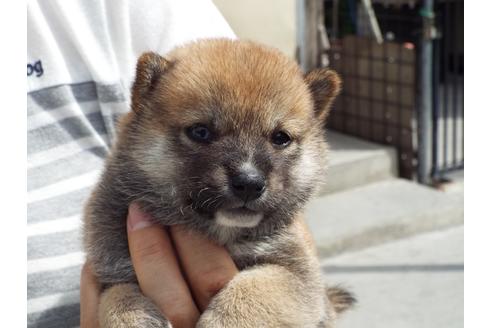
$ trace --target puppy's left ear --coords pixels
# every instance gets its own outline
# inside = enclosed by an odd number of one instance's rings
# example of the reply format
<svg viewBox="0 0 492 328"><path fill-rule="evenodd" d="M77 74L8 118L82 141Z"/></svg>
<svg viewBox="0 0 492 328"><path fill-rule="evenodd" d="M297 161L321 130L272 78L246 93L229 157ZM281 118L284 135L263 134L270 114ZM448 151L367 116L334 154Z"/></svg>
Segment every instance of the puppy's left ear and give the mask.
<svg viewBox="0 0 492 328"><path fill-rule="evenodd" d="M338 74L330 69L323 68L321 69L316 69L306 74L305 79L313 98L315 114L320 120L324 120L328 115L332 104L335 98L339 93L341 89L341 80Z"/></svg>
<svg viewBox="0 0 492 328"><path fill-rule="evenodd" d="M158 84L162 76L169 70L172 65L173 64L163 57L153 52L146 52L139 57L137 64L135 78L132 89L132 107L134 111L138 112L149 97Z"/></svg>

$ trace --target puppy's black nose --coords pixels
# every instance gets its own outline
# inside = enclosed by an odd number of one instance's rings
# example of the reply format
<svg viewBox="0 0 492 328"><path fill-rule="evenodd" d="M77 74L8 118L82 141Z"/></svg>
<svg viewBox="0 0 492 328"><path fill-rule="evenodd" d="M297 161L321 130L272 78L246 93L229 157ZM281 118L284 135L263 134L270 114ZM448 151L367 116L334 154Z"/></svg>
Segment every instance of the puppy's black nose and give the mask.
<svg viewBox="0 0 492 328"><path fill-rule="evenodd" d="M259 198L264 192L266 188L266 184L264 176L254 173L240 173L231 178L231 188L234 195L239 198L246 202Z"/></svg>

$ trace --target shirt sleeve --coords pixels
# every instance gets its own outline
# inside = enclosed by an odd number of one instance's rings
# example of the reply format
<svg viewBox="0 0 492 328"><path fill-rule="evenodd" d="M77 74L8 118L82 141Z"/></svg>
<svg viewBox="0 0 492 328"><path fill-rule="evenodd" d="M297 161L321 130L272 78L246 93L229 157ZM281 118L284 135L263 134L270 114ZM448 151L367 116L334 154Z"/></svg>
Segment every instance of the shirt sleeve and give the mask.
<svg viewBox="0 0 492 328"><path fill-rule="evenodd" d="M134 68L139 55L146 51L154 51L163 55L175 47L191 41L203 38L235 38L235 34L211 0L146 0L142 1L132 1L128 2L127 12L122 12L123 8L115 1L111 3L114 19L119 19L120 24L127 25L111 32L115 34L125 33L124 38L113 38L114 48L125 47L122 52L127 54L127 57L120 57L120 68L125 81L132 81L134 76Z"/></svg>

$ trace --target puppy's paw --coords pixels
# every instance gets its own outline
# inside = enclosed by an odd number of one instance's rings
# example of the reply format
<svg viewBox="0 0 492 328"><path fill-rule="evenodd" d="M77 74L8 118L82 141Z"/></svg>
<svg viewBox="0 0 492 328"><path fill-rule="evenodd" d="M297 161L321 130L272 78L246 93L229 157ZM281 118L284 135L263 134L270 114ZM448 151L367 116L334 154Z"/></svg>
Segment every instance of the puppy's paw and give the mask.
<svg viewBox="0 0 492 328"><path fill-rule="evenodd" d="M284 316L272 313L265 313L270 309L266 308L255 315L248 311L241 311L239 308L228 307L224 308L209 308L202 314L199 321L196 326L196 328L250 328L267 327L271 328L290 327L312 327L309 325L301 325L297 322L291 322Z"/></svg>
<svg viewBox="0 0 492 328"><path fill-rule="evenodd" d="M163 317L158 308L147 298L141 293L139 287L135 284L119 284L109 288L102 294L99 309L99 321L101 328L121 328L125 327L144 328L171 328L171 325L167 319Z"/></svg>
<svg viewBox="0 0 492 328"><path fill-rule="evenodd" d="M263 316L261 317L252 318L247 314L231 309L209 308L202 314L198 323L197 322L196 328L226 328L230 327L239 328L268 327L281 327L276 324L272 324L274 318L268 319ZM270 322L270 324L266 324L266 322Z"/></svg>
<svg viewBox="0 0 492 328"><path fill-rule="evenodd" d="M215 296L207 309L203 313L197 325L198 328L227 328L231 327L244 328L269 327L317 327L324 315L324 303L321 297L312 296L304 293L306 289L297 277L284 268L276 265L266 265L250 270L243 271L237 275Z"/></svg>

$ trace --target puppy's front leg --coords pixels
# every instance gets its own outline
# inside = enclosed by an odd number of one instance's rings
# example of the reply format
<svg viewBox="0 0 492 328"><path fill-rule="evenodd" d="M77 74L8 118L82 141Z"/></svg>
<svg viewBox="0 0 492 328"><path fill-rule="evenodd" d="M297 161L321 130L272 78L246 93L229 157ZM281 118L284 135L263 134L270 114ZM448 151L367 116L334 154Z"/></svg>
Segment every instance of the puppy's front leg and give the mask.
<svg viewBox="0 0 492 328"><path fill-rule="evenodd" d="M130 327L139 328L171 328L171 325L167 319L163 317L156 305L149 299L142 294L137 284L128 283L126 284L117 284L105 290L101 296L101 301L99 307L99 322L102 328L126 328Z"/></svg>
<svg viewBox="0 0 492 328"><path fill-rule="evenodd" d="M281 265L265 264L242 271L232 280L215 296L207 309L202 315L197 325L198 328L205 328L238 327L242 328L265 327L317 327L324 319L325 313L324 300L315 286L302 282L300 278Z"/></svg>

